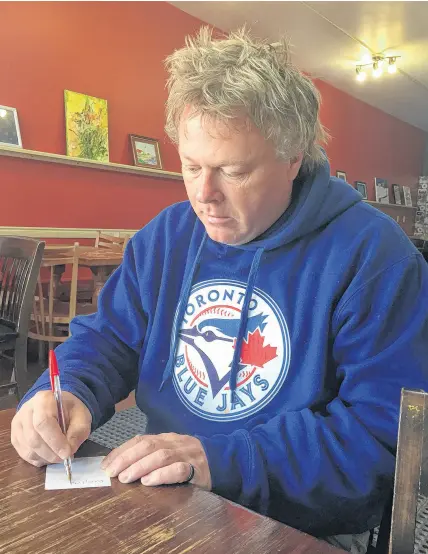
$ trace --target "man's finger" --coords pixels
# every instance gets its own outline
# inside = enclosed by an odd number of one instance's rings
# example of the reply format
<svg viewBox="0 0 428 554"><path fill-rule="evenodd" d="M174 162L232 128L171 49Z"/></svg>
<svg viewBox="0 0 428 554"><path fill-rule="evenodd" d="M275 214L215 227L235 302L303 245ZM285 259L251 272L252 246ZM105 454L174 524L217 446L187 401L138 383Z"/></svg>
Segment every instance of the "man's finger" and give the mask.
<svg viewBox="0 0 428 554"><path fill-rule="evenodd" d="M29 451L34 452L34 458L39 459L45 463L57 463L61 461L58 455L54 452L49 447L41 438L39 434L35 430L31 429L25 429L23 433L24 443L29 450Z"/></svg>
<svg viewBox="0 0 428 554"><path fill-rule="evenodd" d="M22 459L34 466L39 467L47 464L41 460L33 450L23 447L17 438L15 436L13 443L14 448Z"/></svg>
<svg viewBox="0 0 428 554"><path fill-rule="evenodd" d="M64 459L71 455L71 449L66 437L61 430L57 419L47 411L38 410L34 410L33 415L33 424L35 431L39 434L41 438L52 451L62 459Z"/></svg>
<svg viewBox="0 0 428 554"><path fill-rule="evenodd" d="M138 451L138 445L132 449L125 452L111 464L107 471L111 477L118 475L119 480L123 483L128 483L133 482L154 471L161 468L171 466L172 463L179 461L179 454L176 450L168 449L159 449L152 453L145 456L141 456ZM119 461L125 460L128 452L132 453L132 458L127 458L127 460L132 459L133 463L124 462L123 467L117 471L115 464ZM114 469L115 475L109 473Z"/></svg>
<svg viewBox="0 0 428 554"><path fill-rule="evenodd" d="M152 452L156 449L155 443L155 439L149 435L145 436L137 435L108 454L101 465L102 469L109 470L109 476L113 477L140 458ZM110 470L112 473L110 476Z"/></svg>
<svg viewBox="0 0 428 554"><path fill-rule="evenodd" d="M160 468L141 478L141 483L146 486L153 486L166 485L186 482L190 474L190 464L186 462L177 462L165 467Z"/></svg>

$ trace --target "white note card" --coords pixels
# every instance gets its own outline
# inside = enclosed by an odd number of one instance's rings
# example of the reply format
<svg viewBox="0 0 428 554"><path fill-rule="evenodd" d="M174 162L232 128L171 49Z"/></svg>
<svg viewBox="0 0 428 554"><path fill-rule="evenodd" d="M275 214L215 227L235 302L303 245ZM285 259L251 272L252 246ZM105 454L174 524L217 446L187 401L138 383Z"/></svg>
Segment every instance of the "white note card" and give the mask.
<svg viewBox="0 0 428 554"><path fill-rule="evenodd" d="M45 490L51 490L83 488L111 486L111 480L101 467L104 456L97 457L77 458L72 460L72 481L70 485L63 463L59 463L48 465L46 469Z"/></svg>

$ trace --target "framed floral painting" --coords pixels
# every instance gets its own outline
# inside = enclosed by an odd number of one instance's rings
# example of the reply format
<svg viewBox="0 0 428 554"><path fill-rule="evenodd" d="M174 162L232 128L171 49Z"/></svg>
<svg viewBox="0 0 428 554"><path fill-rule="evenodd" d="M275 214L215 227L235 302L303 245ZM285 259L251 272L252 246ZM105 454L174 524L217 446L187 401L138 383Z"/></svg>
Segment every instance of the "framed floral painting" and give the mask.
<svg viewBox="0 0 428 554"><path fill-rule="evenodd" d="M108 125L107 100L102 99L66 90L64 91L65 105L66 133L66 152L68 156L100 161L105 162L109 162Z"/></svg>

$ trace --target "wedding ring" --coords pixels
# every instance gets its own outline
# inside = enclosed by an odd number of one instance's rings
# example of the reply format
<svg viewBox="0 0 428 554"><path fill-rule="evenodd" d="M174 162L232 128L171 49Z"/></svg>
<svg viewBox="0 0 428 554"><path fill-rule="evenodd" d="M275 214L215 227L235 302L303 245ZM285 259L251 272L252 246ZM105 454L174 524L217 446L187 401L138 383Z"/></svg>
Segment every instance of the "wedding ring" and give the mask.
<svg viewBox="0 0 428 554"><path fill-rule="evenodd" d="M193 465L189 463L190 468L190 472L188 478L183 482L185 483L189 483L193 478L195 473L195 469Z"/></svg>

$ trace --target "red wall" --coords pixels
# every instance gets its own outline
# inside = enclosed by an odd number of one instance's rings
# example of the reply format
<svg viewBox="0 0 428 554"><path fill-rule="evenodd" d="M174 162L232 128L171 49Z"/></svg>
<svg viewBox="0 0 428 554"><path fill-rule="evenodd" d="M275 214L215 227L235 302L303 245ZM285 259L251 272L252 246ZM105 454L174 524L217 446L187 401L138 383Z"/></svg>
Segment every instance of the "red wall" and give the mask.
<svg viewBox="0 0 428 554"><path fill-rule="evenodd" d="M202 22L163 2L2 2L0 44L2 54L0 90L0 104L17 107L24 148L63 154L65 150L63 91L67 89L108 99L109 113L110 162L133 164L128 135L132 133L160 138L164 169L180 171L180 164L174 147L166 141L163 129L166 73L162 65L165 56L183 44L184 36L197 30ZM0 157L0 188L3 201L0 226L90 227L95 228L139 228L167 205L185 198L184 185L178 181L167 181L132 175ZM323 82L317 82L323 96L322 118L333 137L328 149L333 171L339 169L347 172L349 181L362 180L369 183L369 196L373 199L372 182L375 175L402 184L414 185L421 169L426 134L359 101Z"/></svg>
<svg viewBox="0 0 428 554"><path fill-rule="evenodd" d="M176 48L182 46L185 35L197 31L201 22L164 2L3 2L0 8L1 17L0 50L3 54L0 82L0 104L17 107L24 148L56 153L65 154L64 88L108 99L110 161L133 165L129 139L130 133L159 138L161 142L161 153L164 169L180 172L179 161L174 147L166 142L163 129L166 73L163 67L163 59ZM140 176L0 157L0 176L1 198L7 202L7 209L1 209L0 226L17 226L139 228L167 205L186 198L183 182L154 179Z"/></svg>
<svg viewBox="0 0 428 554"><path fill-rule="evenodd" d="M374 177L387 179L389 185L394 183L417 188L418 178L421 173L427 136L425 132L395 118L339 90L326 82L315 80L316 84L322 95L322 103L321 116L332 137L327 149L333 174L337 170L346 171L348 182L353 184L355 180L367 182L369 200L375 200ZM394 203L391 186L390 188L390 201ZM393 84L389 80L387 86L392 88L391 93L393 93Z"/></svg>

